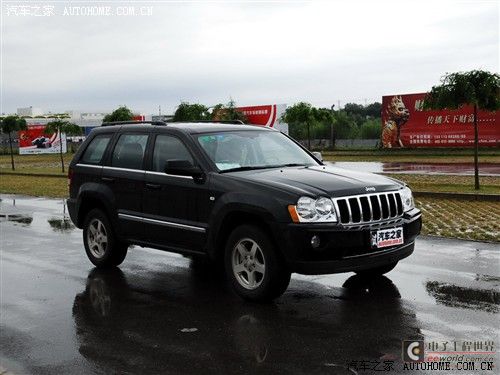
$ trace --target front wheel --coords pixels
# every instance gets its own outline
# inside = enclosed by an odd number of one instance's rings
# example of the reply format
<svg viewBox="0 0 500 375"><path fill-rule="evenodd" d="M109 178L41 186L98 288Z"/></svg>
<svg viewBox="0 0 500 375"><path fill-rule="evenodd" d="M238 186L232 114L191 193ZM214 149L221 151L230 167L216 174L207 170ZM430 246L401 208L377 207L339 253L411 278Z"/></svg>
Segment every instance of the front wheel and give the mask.
<svg viewBox="0 0 500 375"><path fill-rule="evenodd" d="M395 268L398 263L399 262L395 262L386 265L374 268L356 272L356 274L357 274L363 277L371 277L380 276L387 273L391 271Z"/></svg>
<svg viewBox="0 0 500 375"><path fill-rule="evenodd" d="M98 209L92 209L87 215L83 227L83 239L86 252L89 259L96 267L105 267L116 266L122 263L126 256L128 248L128 245L119 241L114 234L111 224L105 213Z"/></svg>
<svg viewBox="0 0 500 375"><path fill-rule="evenodd" d="M258 302L269 301L282 295L289 285L291 275L284 262L277 253L268 235L258 227L251 225L243 225L236 228L229 237L226 245L225 254L225 270L229 281L238 295L245 299Z"/></svg>

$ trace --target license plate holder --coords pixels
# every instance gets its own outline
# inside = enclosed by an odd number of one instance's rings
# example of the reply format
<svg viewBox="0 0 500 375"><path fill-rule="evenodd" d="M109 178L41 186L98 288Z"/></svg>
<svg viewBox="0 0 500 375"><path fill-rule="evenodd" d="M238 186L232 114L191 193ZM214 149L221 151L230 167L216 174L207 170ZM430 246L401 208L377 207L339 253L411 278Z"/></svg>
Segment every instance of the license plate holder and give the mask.
<svg viewBox="0 0 500 375"><path fill-rule="evenodd" d="M404 236L402 227L396 227L392 228L387 228L383 229L375 230L371 232L371 244L373 248L382 248L400 245L404 244Z"/></svg>

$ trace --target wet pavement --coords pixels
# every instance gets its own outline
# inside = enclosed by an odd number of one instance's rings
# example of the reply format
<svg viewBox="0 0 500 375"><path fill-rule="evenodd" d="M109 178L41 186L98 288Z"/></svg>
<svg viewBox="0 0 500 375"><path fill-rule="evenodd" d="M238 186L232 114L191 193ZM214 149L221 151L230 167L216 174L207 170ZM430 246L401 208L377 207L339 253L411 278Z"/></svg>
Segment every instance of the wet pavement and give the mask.
<svg viewBox="0 0 500 375"><path fill-rule="evenodd" d="M474 163L418 163L402 162L403 163L390 162L325 162L336 166L348 169L366 172L379 173L416 174L454 175L474 175ZM481 176L500 176L500 164L494 163L480 163L479 168L479 172Z"/></svg>
<svg viewBox="0 0 500 375"><path fill-rule="evenodd" d="M352 274L313 276L293 275L289 290L273 304L263 305L247 303L239 299L205 266L180 256L150 249L132 248L120 269L103 271L94 269L85 256L80 232L68 221L62 200L16 197L3 195L0 205L1 271L0 320L0 367L18 374L217 374L225 373L363 374L380 372L347 370L348 363L359 365L363 361L381 369L385 360L397 373L402 371L402 339L423 339L427 342L499 342L498 317L500 306L499 247L492 244L422 237L418 240L414 255L402 261L388 276L366 281ZM497 373L476 371L463 373ZM498 367L497 355L493 356Z"/></svg>

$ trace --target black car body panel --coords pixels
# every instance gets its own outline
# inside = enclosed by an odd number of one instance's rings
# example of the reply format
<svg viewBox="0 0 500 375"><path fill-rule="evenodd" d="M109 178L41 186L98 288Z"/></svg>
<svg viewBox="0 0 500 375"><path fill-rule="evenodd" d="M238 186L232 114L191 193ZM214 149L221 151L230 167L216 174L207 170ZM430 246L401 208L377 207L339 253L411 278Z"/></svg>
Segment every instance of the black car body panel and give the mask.
<svg viewBox="0 0 500 375"><path fill-rule="evenodd" d="M413 209L394 219L356 226L337 223L293 223L287 207L296 204L300 197L330 197L358 196L372 192L398 192L405 184L380 175L350 171L321 163L306 150L318 164L313 166L274 167L245 171L221 172L196 141L197 134L237 131L275 131L254 126L193 123L163 126L139 125L110 126L94 129L76 154L70 166L70 197L68 207L72 221L81 228L86 214L91 208L100 207L106 212L118 237L125 242L181 253L203 255L215 260L220 256L229 232L238 224L249 222L260 226L268 233L291 272L314 274L354 271L395 262L411 254L416 236L420 233L421 215L419 210ZM176 138L183 144L202 173L197 177L170 175L153 169L153 147L159 135L168 135ZM145 134L148 138L141 167L127 168L112 166L112 154L122 134ZM404 231L404 244L382 249L374 249L370 242L373 230L401 226ZM82 157L92 140L103 135L111 136L99 162L91 165L82 161ZM321 247L311 249L311 238L315 234L321 239Z"/></svg>

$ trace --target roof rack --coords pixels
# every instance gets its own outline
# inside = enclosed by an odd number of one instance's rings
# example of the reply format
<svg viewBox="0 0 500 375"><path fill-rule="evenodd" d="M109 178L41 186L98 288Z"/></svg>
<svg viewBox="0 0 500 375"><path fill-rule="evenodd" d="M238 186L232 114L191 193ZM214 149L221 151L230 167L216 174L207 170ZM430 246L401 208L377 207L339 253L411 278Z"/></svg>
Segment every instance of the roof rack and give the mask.
<svg viewBox="0 0 500 375"><path fill-rule="evenodd" d="M239 120L195 120L191 121L177 121L172 123L214 123L233 124L239 124L243 125L245 124L243 121Z"/></svg>
<svg viewBox="0 0 500 375"><path fill-rule="evenodd" d="M163 126L166 125L168 124L162 121L115 121L113 122L103 122L102 125L103 126L126 125L141 124L161 125Z"/></svg>

